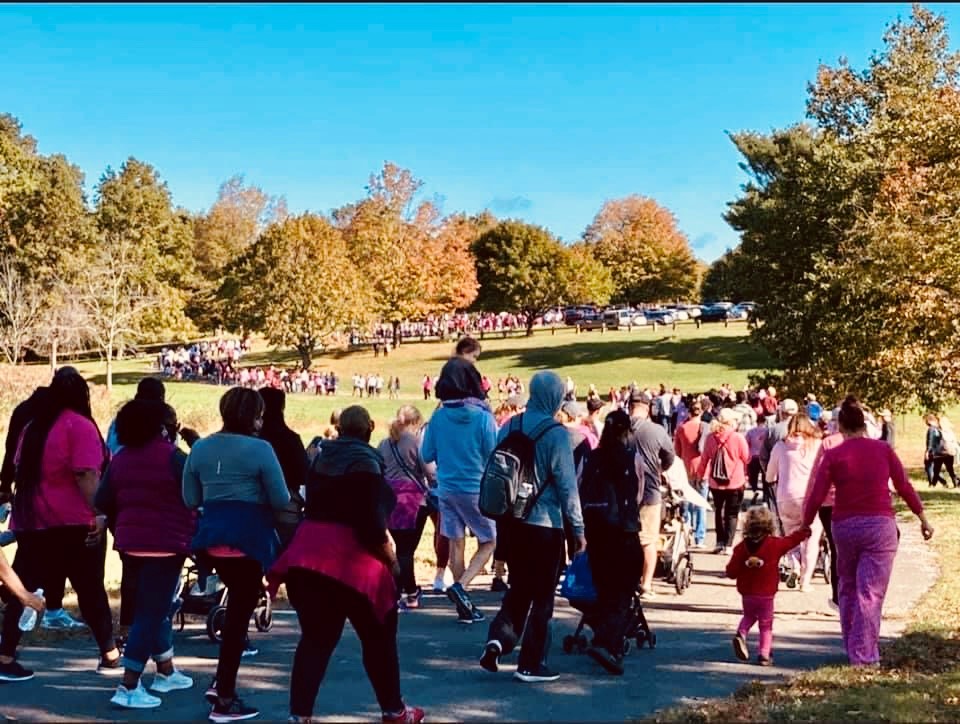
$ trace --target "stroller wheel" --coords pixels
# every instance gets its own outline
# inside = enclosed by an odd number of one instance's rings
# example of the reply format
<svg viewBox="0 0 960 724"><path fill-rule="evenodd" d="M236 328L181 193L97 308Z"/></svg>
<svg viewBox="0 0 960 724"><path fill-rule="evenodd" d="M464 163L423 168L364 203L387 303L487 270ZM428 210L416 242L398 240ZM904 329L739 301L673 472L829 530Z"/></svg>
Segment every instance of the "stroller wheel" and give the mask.
<svg viewBox="0 0 960 724"><path fill-rule="evenodd" d="M678 595L682 595L689 586L690 582L690 563L689 559L686 555L678 561L675 579L675 588Z"/></svg>
<svg viewBox="0 0 960 724"><path fill-rule="evenodd" d="M268 596L265 603L255 611L255 625L258 631L263 632L267 632L271 630L273 625L272 608L272 604Z"/></svg>
<svg viewBox="0 0 960 724"><path fill-rule="evenodd" d="M628 639L624 639L622 649L622 653L624 656L628 655L631 649L631 641Z"/></svg>
<svg viewBox="0 0 960 724"><path fill-rule="evenodd" d="M176 617L178 629L178 633L184 631L185 627L185 613L181 610L177 612Z"/></svg>
<svg viewBox="0 0 960 724"><path fill-rule="evenodd" d="M576 647L577 641L572 635L565 635L562 641L562 649L564 653L569 654L573 653Z"/></svg>
<svg viewBox="0 0 960 724"><path fill-rule="evenodd" d="M218 644L222 638L222 632L225 624L226 612L226 607L222 606L217 606L210 611L207 618L207 634L211 641Z"/></svg>
<svg viewBox="0 0 960 724"><path fill-rule="evenodd" d="M655 633L649 632L648 638L649 648L652 649L656 648L657 641L657 637Z"/></svg>

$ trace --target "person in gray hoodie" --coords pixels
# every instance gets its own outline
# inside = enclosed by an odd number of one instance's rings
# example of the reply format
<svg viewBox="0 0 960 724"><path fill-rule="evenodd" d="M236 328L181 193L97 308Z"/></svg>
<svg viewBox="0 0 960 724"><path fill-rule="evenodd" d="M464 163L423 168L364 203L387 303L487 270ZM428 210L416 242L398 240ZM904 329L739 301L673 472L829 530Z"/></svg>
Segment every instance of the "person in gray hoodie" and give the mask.
<svg viewBox="0 0 960 724"><path fill-rule="evenodd" d="M510 572L510 587L503 599L501 608L489 629L488 638L480 664L487 671L498 672L500 656L512 653L523 632L523 640L515 678L525 682L553 681L560 677L546 666L555 589L564 554L564 520L572 529L580 551L586 548L584 528L569 433L554 420L563 402L565 389L561 378L549 370L534 374L530 384L530 398L525 412L503 427L498 435L501 441L518 428L531 439L544 432L535 445L535 468L543 490L525 521L509 517L499 523L509 528L508 564Z"/></svg>

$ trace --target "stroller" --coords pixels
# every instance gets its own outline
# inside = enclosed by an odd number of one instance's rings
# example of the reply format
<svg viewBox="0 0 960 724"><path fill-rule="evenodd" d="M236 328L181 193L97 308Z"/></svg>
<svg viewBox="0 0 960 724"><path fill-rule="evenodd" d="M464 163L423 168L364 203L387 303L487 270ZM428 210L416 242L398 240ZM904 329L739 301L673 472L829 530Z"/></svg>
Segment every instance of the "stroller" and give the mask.
<svg viewBox="0 0 960 724"><path fill-rule="evenodd" d="M207 635L212 642L217 643L221 641L226 615L226 609L229 593L227 589L215 574L207 574L204 586L200 586L200 568L195 558L191 557L181 588L179 598L180 603L175 615L179 631L183 631L186 624L186 615L205 617ZM253 620L258 631L267 632L272 629L273 621L272 602L265 589L261 589L259 600L253 614Z"/></svg>
<svg viewBox="0 0 960 724"><path fill-rule="evenodd" d="M562 644L563 653L583 653L593 643L584 632L585 627L595 631L598 623L596 619L597 593L593 585L587 552L576 555L564 573L561 585L561 595L566 598L572 607L583 614L574 633L563 637ZM651 631L644 614L639 596L634 592L630 605L628 621L624 639L623 654L628 654L634 641L639 649L646 643L652 649L656 647L657 639L656 634Z"/></svg>
<svg viewBox="0 0 960 724"><path fill-rule="evenodd" d="M692 536L692 526L684 519L682 507L684 500L682 493L666 486L661 487L663 506L658 551L658 570L666 582L674 585L678 595L683 595L692 582L693 564L689 549Z"/></svg>

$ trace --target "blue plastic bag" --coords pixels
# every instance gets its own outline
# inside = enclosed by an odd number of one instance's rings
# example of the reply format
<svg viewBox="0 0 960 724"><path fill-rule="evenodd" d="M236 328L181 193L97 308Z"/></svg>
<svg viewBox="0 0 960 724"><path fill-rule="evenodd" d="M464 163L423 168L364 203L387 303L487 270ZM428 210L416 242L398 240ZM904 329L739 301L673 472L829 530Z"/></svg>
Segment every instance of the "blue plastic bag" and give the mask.
<svg viewBox="0 0 960 724"><path fill-rule="evenodd" d="M588 604L595 603L597 599L597 594L592 579L592 574L589 562L588 553L584 551L575 555L566 570L561 587L561 595L569 601Z"/></svg>

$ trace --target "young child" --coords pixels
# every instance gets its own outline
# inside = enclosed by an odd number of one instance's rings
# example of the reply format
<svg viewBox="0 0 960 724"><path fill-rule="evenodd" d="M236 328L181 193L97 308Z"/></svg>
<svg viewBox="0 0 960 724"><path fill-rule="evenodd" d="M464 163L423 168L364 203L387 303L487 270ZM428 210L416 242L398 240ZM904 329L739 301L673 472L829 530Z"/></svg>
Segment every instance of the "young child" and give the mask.
<svg viewBox="0 0 960 724"><path fill-rule="evenodd" d="M737 580L737 588L742 596L743 616L732 642L735 655L744 662L749 659L747 636L754 624L759 622L759 636L758 665L771 666L774 607L774 599L779 583L778 563L782 556L811 535L810 528L805 528L785 537L774 536L774 517L766 506L754 506L747 510L743 541L736 546L726 569L727 577Z"/></svg>

